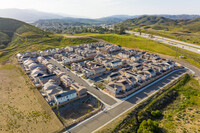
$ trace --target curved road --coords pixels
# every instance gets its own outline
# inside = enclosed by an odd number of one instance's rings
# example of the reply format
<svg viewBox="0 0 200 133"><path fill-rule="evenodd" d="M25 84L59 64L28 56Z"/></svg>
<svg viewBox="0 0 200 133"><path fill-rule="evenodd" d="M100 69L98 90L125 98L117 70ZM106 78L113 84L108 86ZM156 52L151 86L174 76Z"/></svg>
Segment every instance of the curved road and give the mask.
<svg viewBox="0 0 200 133"><path fill-rule="evenodd" d="M94 132L96 131L121 115L135 106L139 103L146 99L153 94L159 90L164 86L169 83L175 79L179 77L183 74L186 73L187 70L183 69L181 70L176 70L163 77L158 80L153 82L137 92L129 96L127 100L121 102L121 103L114 107L106 111L103 111L96 116L87 120L68 130L69 131L73 133L87 133Z"/></svg>
<svg viewBox="0 0 200 133"><path fill-rule="evenodd" d="M186 43L184 42L171 39L158 36L153 35L154 37L155 38L151 38L150 39L149 34L143 33L141 35L137 32L130 31L126 31L126 33L130 34L134 34L134 35L146 38L157 41L163 43L177 47L190 51L195 53L200 54L200 46L194 44Z"/></svg>

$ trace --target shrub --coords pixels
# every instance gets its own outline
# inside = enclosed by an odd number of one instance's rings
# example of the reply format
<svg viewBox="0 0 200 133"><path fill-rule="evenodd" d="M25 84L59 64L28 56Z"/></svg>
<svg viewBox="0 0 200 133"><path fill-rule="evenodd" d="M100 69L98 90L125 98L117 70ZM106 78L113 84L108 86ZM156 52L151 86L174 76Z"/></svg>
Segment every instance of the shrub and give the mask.
<svg viewBox="0 0 200 133"><path fill-rule="evenodd" d="M151 121L153 120L149 119L146 121L147 120L143 120L139 127L139 130L138 128L137 133L159 133L160 131L158 125L159 124L155 121Z"/></svg>
<svg viewBox="0 0 200 133"><path fill-rule="evenodd" d="M157 111L151 111L151 115L156 118L158 118L162 116L162 112L159 110L155 110Z"/></svg>

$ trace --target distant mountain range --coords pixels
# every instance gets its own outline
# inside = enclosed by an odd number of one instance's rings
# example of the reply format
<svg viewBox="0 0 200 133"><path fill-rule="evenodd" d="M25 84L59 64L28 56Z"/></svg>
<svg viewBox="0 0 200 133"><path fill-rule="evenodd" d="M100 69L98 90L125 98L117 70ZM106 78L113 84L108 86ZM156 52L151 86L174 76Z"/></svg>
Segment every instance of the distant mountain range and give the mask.
<svg viewBox="0 0 200 133"><path fill-rule="evenodd" d="M60 21L71 22L87 23L90 24L113 24L121 22L125 20L135 18L144 15L116 15L105 17L104 17L97 19L81 18L76 16L65 14L60 14L48 13L30 9L0 9L0 17L9 18L11 18L19 20L30 23L37 22L35 21L42 20L57 19L56 21L58 21L58 19L61 19ZM200 15L189 15L185 14L179 15L172 15L163 14L159 15L148 15L151 16L160 16L173 19L192 19L200 17Z"/></svg>
<svg viewBox="0 0 200 133"><path fill-rule="evenodd" d="M0 17L9 18L20 20L25 22L32 23L39 20L40 19L55 19L55 18L59 19L64 18L63 16L56 14L43 12L35 10L27 9L0 9Z"/></svg>

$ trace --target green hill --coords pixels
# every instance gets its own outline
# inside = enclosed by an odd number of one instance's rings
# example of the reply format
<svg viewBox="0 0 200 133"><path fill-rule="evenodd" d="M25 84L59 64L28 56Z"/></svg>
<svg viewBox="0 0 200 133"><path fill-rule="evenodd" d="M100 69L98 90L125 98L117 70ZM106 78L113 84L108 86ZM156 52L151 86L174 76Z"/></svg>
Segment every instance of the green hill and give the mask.
<svg viewBox="0 0 200 133"><path fill-rule="evenodd" d="M45 32L39 29L32 26L21 21L15 20L14 19L0 18L0 49L6 48L13 39L17 37L16 36L31 37L35 37L47 35L50 33L45 33Z"/></svg>
<svg viewBox="0 0 200 133"><path fill-rule="evenodd" d="M59 47L65 47L68 45L76 45L86 43L94 42L97 41L90 38L78 38L80 37L74 38L67 38L60 35L55 34L47 32L28 24L17 20L4 18L0 18L0 62L4 62L8 60L9 58L10 57L16 55L16 53L21 52L29 51L42 50Z"/></svg>
<svg viewBox="0 0 200 133"><path fill-rule="evenodd" d="M172 31L177 31L194 32L199 32L200 30L200 18L192 19L172 19L159 16L144 16L136 18L132 19L129 19L121 23L118 24L121 26L122 26L130 28L142 28L147 29L162 30L166 29L166 28L171 30Z"/></svg>

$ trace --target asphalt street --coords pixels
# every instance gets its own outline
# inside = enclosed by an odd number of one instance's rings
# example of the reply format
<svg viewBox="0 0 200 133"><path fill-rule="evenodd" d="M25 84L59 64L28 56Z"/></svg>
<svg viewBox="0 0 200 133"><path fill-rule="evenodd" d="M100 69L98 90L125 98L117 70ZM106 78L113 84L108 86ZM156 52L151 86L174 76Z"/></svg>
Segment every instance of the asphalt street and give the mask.
<svg viewBox="0 0 200 133"><path fill-rule="evenodd" d="M89 92L93 94L104 103L110 105L112 105L116 103L117 101L109 96L105 94L97 89L96 89L93 87L88 85L88 83L87 83L80 77L76 75L70 71L69 71L56 61L52 59L49 59L49 60L51 63L56 65L61 70L64 72L66 72L72 79L80 84L81 84L86 87L86 88Z"/></svg>
<svg viewBox="0 0 200 133"><path fill-rule="evenodd" d="M68 130L71 132L74 133L88 133L93 132L98 129L98 128L103 126L107 123L111 121L117 117L124 112L128 110L139 103L144 99L148 97L173 80L181 75L187 71L185 70L180 70L176 71L173 71L175 72L171 73L159 81L156 81L151 84L144 89L144 90L137 93L121 103L117 106L105 112L103 112L95 117L91 119L88 120L82 124L76 126Z"/></svg>
<svg viewBox="0 0 200 133"><path fill-rule="evenodd" d="M143 33L141 35L137 32L130 31L126 31L126 33L132 34L142 37L157 41L163 43L174 46L180 48L190 51L195 53L200 54L200 46L194 44L186 43L184 42L171 39L158 36L155 36L152 38L149 37L149 34Z"/></svg>

